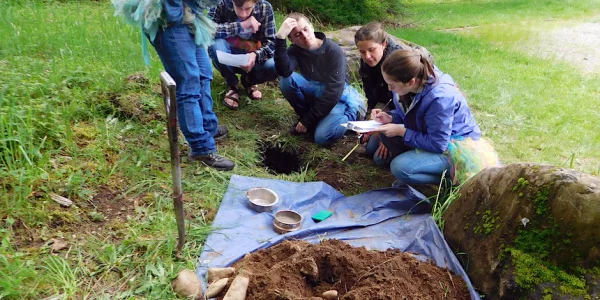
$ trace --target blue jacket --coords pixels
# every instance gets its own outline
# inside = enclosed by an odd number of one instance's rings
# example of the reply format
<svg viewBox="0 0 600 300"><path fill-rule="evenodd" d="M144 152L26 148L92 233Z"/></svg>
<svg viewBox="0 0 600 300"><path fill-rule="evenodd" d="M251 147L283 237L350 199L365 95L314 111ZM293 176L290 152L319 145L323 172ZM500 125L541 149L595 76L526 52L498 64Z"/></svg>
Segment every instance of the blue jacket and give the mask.
<svg viewBox="0 0 600 300"><path fill-rule="evenodd" d="M404 138L405 145L435 153L443 153L447 149L451 137L468 137L477 140L481 137L481 131L474 118L462 93L457 89L451 76L436 70L437 81L433 82L433 76L422 91L416 94L409 108L405 111L404 107L400 104L398 94L392 93L396 109L391 112L393 123L405 125L406 131Z"/></svg>

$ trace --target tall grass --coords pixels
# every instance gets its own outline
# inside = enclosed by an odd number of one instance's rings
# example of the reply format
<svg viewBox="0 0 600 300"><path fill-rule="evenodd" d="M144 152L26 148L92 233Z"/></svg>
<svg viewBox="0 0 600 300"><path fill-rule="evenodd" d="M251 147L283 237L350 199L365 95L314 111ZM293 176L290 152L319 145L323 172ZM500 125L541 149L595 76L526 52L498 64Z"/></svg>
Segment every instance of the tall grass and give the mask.
<svg viewBox="0 0 600 300"><path fill-rule="evenodd" d="M202 166L183 163L188 238L182 261L171 257L176 241L176 223L172 209L168 145L165 132L164 112L158 90L158 74L163 69L153 50L151 67L144 66L141 54L139 31L114 18L110 2L83 1L61 2L35 1L0 1L0 8L0 133L0 299L32 299L52 296L61 299L112 299L127 298L176 299L169 282L181 268L195 269L195 260L207 235L214 230L209 223L226 189L231 173L218 172ZM314 180L315 172L308 170L290 175L272 175L259 166L260 158L256 151L256 141L260 134L255 115L263 115L262 125L280 126L291 121L293 112L268 102L255 102L245 106L247 117L227 116L220 121L244 126L231 131L230 140L220 144L220 151L237 162L236 174L278 178L296 181ZM132 207L134 203L141 202L123 219L110 219L108 213L98 210L95 197L104 192L115 193L110 201L121 207ZM70 198L75 204L70 208L61 208L47 196L52 192ZM54 255L48 242L52 237L69 241L69 248ZM220 77L216 76L213 92L215 99L219 99L224 85ZM215 107L221 117L225 111L222 105L216 103ZM133 74L144 79L138 82L126 79ZM264 96L274 99L274 93L266 90ZM181 149L187 149L182 139Z"/></svg>

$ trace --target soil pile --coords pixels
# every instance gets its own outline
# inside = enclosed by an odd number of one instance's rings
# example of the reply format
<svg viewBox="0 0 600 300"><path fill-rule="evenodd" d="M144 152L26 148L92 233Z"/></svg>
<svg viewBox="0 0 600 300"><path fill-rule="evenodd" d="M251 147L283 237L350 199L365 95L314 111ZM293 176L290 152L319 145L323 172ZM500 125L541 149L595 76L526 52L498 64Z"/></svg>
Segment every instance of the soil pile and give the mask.
<svg viewBox="0 0 600 300"><path fill-rule="evenodd" d="M317 245L301 241L286 241L278 245L249 254L233 266L240 272L251 277L246 299L273 299L278 300L321 299L322 293L331 290L337 290L340 299L354 300L377 299L470 299L469 291L463 279L447 270L426 262L419 261L411 255L398 250L370 251L363 247L356 248L337 240L326 240Z"/></svg>

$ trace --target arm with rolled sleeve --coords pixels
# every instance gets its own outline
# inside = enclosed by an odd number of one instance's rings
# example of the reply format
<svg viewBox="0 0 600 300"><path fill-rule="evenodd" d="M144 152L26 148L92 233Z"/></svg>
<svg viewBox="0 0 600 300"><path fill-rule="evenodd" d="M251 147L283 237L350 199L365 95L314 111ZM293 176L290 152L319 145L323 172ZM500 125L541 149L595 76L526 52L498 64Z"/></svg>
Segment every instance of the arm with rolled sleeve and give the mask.
<svg viewBox="0 0 600 300"><path fill-rule="evenodd" d="M435 99L425 113L425 124L427 129L427 133L424 133L407 128L404 137L405 145L435 153L443 153L447 149L450 139L452 131L452 124L454 119L455 99L451 95L450 97L439 97Z"/></svg>
<svg viewBox="0 0 600 300"><path fill-rule="evenodd" d="M217 7L213 8L208 12L208 16L212 21L216 23L216 29L215 38L225 38L235 36L239 34L242 30L241 22L227 22L226 13L227 15L227 9L225 1L222 1Z"/></svg>
<svg viewBox="0 0 600 300"><path fill-rule="evenodd" d="M262 47L255 51L257 56L256 63L263 63L269 59L273 57L274 53L275 46L275 42L276 26L275 22L273 9L270 3L264 1L261 8L261 15L264 16L264 20L261 24L261 41Z"/></svg>
<svg viewBox="0 0 600 300"><path fill-rule="evenodd" d="M346 71L347 66L344 51L339 48L333 48L331 52L327 53L329 61L328 65L326 66L327 74L325 81L324 80L325 88L323 94L317 99L316 99L314 104L308 112L300 121L303 125L310 129L314 129L321 120L328 115L341 98L345 87Z"/></svg>

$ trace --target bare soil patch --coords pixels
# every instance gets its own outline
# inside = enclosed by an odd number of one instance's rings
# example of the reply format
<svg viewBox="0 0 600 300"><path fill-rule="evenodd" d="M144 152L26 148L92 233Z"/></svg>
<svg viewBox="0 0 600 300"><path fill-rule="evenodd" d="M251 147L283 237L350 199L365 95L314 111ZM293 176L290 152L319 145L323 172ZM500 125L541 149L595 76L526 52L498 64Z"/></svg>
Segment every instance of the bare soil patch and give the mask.
<svg viewBox="0 0 600 300"><path fill-rule="evenodd" d="M528 31L533 34L531 38L519 41L518 49L545 59L555 59L566 62L578 68L585 74L596 73L600 73L600 21L573 24L566 21L559 21L552 19L538 23L525 23L521 25ZM464 27L452 28L441 30L447 32L454 32L464 34L474 34L480 26L468 26ZM600 16L595 16L596 20L600 19ZM492 27L492 25L482 27Z"/></svg>
<svg viewBox="0 0 600 300"><path fill-rule="evenodd" d="M367 157L365 153L365 145L361 145L342 162L342 158L348 154L357 143L357 138L353 135L347 135L335 144L331 149L334 159L320 161L315 168L318 179L325 182L341 192L348 195L391 186L395 178L389 169L376 167L371 157Z"/></svg>
<svg viewBox="0 0 600 300"><path fill-rule="evenodd" d="M567 62L576 66L586 73L600 73L600 22L594 22L590 23L585 23L574 26L558 28L541 34L537 43L537 47L531 49L536 53L545 58L556 58Z"/></svg>
<svg viewBox="0 0 600 300"><path fill-rule="evenodd" d="M371 299L470 299L469 291L463 278L431 263L419 261L409 254L398 250L376 251L353 247L339 240L326 240L317 245L302 241L286 241L278 245L249 254L234 265L239 272L250 276L250 281L246 299L276 299L280 300L293 299L320 299L324 291L337 290L340 299L366 300Z"/></svg>

